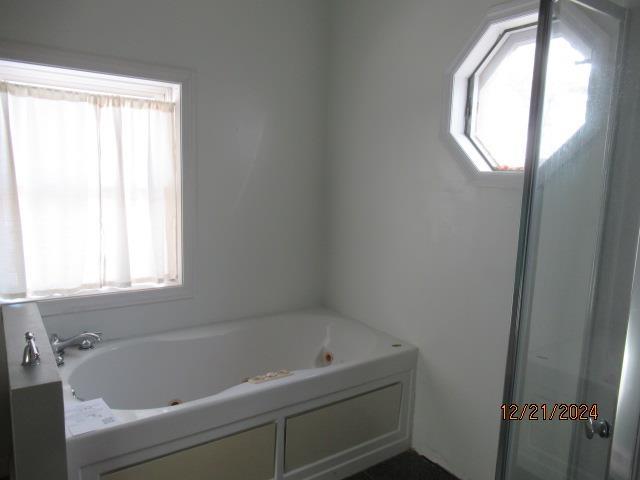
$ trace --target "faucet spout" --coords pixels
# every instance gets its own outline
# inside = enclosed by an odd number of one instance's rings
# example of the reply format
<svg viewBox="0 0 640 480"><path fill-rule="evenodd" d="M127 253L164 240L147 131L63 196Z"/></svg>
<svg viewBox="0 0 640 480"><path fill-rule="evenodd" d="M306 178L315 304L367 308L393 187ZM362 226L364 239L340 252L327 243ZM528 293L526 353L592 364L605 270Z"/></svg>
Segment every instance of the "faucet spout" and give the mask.
<svg viewBox="0 0 640 480"><path fill-rule="evenodd" d="M102 340L102 332L83 332L81 333L66 339L62 339L56 334L51 335L50 341L53 352L56 357L56 361L59 366L64 364L64 353L65 349L71 346L77 346L81 350L93 348L96 344Z"/></svg>

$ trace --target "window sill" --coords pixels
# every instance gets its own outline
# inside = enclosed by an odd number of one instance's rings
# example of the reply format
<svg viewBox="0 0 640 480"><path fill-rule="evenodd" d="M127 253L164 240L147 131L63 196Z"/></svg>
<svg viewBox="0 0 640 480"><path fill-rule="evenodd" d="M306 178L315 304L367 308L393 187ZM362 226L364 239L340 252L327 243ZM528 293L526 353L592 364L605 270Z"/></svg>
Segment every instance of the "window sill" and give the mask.
<svg viewBox="0 0 640 480"><path fill-rule="evenodd" d="M171 286L105 293L88 294L55 298L20 300L14 304L36 302L43 316L49 316L124 307L192 298L191 291L184 285Z"/></svg>

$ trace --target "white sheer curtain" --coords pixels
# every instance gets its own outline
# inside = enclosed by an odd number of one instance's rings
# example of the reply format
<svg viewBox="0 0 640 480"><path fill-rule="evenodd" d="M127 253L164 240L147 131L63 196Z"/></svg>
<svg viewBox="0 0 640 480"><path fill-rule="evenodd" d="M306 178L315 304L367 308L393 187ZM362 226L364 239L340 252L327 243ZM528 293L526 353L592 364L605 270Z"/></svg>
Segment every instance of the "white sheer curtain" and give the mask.
<svg viewBox="0 0 640 480"><path fill-rule="evenodd" d="M177 283L179 279L179 170L175 122L175 103L91 94L0 82L0 299L24 298Z"/></svg>

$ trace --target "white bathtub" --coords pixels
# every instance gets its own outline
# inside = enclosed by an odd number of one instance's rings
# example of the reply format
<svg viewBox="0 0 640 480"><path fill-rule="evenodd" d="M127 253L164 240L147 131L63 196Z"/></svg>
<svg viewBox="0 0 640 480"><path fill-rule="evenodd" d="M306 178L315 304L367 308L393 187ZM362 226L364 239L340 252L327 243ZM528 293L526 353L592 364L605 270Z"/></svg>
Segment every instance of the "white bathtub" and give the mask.
<svg viewBox="0 0 640 480"><path fill-rule="evenodd" d="M115 471L271 422L275 424L274 479L341 478L405 449L410 445L410 421L414 391L413 382L417 350L404 342L371 329L360 323L325 312L302 312L229 322L137 338L104 342L89 352L68 348L61 371L66 406L102 397L123 423L66 439L70 480L96 480L104 473ZM285 466L285 426L288 418L395 384L401 385L397 426L384 434L294 469ZM291 375L258 384L245 382L246 378L284 369L291 371ZM176 406L168 406L173 399L184 402Z"/></svg>

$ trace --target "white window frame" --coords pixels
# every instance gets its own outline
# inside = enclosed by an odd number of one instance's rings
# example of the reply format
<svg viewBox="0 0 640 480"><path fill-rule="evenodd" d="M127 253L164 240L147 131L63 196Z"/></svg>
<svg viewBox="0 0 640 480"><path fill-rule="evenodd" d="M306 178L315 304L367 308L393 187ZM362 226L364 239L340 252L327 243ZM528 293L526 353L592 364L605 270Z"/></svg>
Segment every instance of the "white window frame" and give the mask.
<svg viewBox="0 0 640 480"><path fill-rule="evenodd" d="M531 23L537 23L538 17L539 2L534 0L515 0L495 6L487 14L478 28L448 70L446 76L447 90L445 96L445 105L441 129L442 135L445 142L470 173L478 185L502 188L521 188L524 176L522 171L498 171L492 169L468 136L466 130L467 105L469 80L483 60L497 43L504 32ZM587 50L587 42L597 46L594 52L605 52L613 47L605 32L585 14L578 18L564 17L565 28L562 28L562 35L570 38L573 43ZM557 167L556 162L548 160L541 168L548 174L549 170ZM583 128L593 128L586 124Z"/></svg>
<svg viewBox="0 0 640 480"><path fill-rule="evenodd" d="M528 24L537 23L538 17L539 2L531 0L516 0L492 8L487 14L478 28L448 70L446 76L447 90L445 96L445 106L441 130L444 141L479 185L508 188L521 188L523 180L523 171L501 171L493 170L466 133L466 114L469 80L488 54L498 42L505 31L521 27Z"/></svg>
<svg viewBox="0 0 640 480"><path fill-rule="evenodd" d="M117 94L169 99L173 91L170 84L180 84L180 96L177 107L180 117L181 181L179 194L181 198L181 235L178 235L181 267L181 285L137 289L54 298L22 300L14 303L37 301L42 315L56 315L192 298L193 294L193 249L195 237L195 202L196 198L195 181L195 150L193 86L193 73L189 70L84 54L11 42L0 41L0 60L30 64L25 70L49 67L78 71L78 85L85 85L87 91L87 78L92 76L91 84L103 93L107 91ZM51 72L48 80L52 86L57 82L69 85L69 72ZM127 78L131 83L124 88L122 82L118 81L116 86L108 77L113 75ZM19 68L11 72L13 79L19 81L22 74ZM149 85L149 81L154 83L153 87Z"/></svg>
<svg viewBox="0 0 640 480"><path fill-rule="evenodd" d="M490 152L485 146L480 138L476 136L477 112L473 106L478 104L478 97L480 89L479 81L479 77L488 71L495 70L499 65L501 61L505 58L519 46L525 43L529 43L531 35L535 39L537 27L537 23L531 24L521 25L512 29L502 32L498 40L487 54L468 79L467 96L467 102L465 108L465 134L487 163L489 164L492 171L499 171L497 163Z"/></svg>

